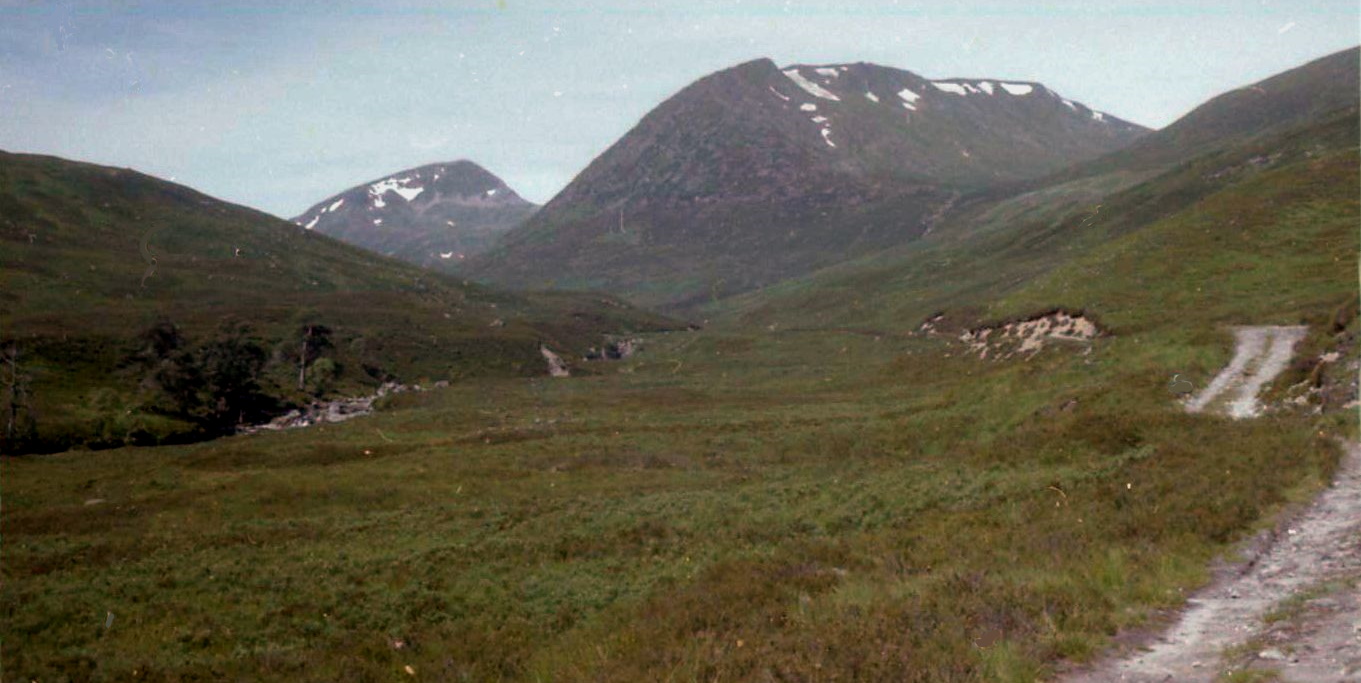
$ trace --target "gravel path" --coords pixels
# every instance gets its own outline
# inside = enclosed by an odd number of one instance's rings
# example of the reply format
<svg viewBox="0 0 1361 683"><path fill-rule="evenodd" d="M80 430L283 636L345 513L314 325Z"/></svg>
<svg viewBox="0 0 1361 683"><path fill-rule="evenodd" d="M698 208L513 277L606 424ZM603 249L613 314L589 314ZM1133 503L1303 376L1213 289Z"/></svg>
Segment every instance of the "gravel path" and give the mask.
<svg viewBox="0 0 1361 683"><path fill-rule="evenodd" d="M1334 484L1248 565L1244 573L1223 578L1191 598L1178 623L1144 650L1122 658L1109 660L1063 679L1069 683L1150 682L1209 683L1220 672L1220 656L1226 648L1246 642L1263 629L1262 617L1282 601L1301 590L1338 577L1356 576L1361 570L1361 446L1352 443ZM1280 671L1285 680L1303 683L1361 682L1355 668L1361 661L1361 606L1351 591L1337 599L1340 609L1291 647L1297 661L1282 661Z"/></svg>
<svg viewBox="0 0 1361 683"><path fill-rule="evenodd" d="M1361 591L1354 589L1310 601L1306 607L1307 613L1288 640L1290 652L1283 662L1262 660L1256 663L1261 668L1275 670L1284 682L1311 683L1323 681L1361 681Z"/></svg>
<svg viewBox="0 0 1361 683"><path fill-rule="evenodd" d="M1328 581L1361 575L1361 445L1350 444L1332 485L1235 574L1223 576L1191 598L1177 623L1139 652L1105 660L1060 679L1066 683L1154 682L1209 683L1220 674L1224 649L1243 644L1267 631L1262 617L1290 596ZM1330 609L1281 650L1268 650L1260 668L1275 668L1284 680L1300 683L1361 683L1361 602L1353 588L1329 600ZM1258 416L1257 391L1280 372L1289 361L1293 347L1305 335L1302 327L1252 327L1235 329L1238 344L1233 360L1206 389L1186 404L1189 412L1214 411L1238 418Z"/></svg>

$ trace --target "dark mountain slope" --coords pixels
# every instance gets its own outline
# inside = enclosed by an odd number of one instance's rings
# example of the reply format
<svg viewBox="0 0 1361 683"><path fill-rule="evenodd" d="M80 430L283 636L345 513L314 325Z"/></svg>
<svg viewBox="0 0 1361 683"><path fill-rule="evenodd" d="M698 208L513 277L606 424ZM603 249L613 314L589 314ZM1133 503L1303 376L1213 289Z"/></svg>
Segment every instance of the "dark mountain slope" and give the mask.
<svg viewBox="0 0 1361 683"><path fill-rule="evenodd" d="M1124 145L1143 132L1141 128L1065 100L1037 84L989 80L929 81L909 72L866 64L779 68L763 58L703 78L661 104L591 164L525 225L509 233L500 247L469 265L476 277L517 286L608 287L651 304L684 305L764 285L784 277L918 237L963 191L1038 175ZM892 221L876 219L872 206L891 199L898 208Z"/></svg>
<svg viewBox="0 0 1361 683"><path fill-rule="evenodd" d="M352 188L317 203L293 220L297 224L363 248L427 267L455 272L465 259L487 250L500 235L522 223L538 208L515 193L502 180L471 161L461 160L405 170Z"/></svg>

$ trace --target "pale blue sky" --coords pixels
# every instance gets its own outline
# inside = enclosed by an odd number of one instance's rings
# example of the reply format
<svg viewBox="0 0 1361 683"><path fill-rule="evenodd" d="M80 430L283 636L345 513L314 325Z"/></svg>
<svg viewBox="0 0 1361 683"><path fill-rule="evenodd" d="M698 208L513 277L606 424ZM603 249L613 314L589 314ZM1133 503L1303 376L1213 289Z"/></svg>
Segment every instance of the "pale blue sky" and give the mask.
<svg viewBox="0 0 1361 683"><path fill-rule="evenodd" d="M1358 43L1358 9L1356 0L1241 0L1162 2L1127 0L972 2L817 0L465 0L444 3L417 1L279 0L0 0L0 149L40 153L121 166L176 180L212 195L289 217L332 193L384 174L429 162L467 158L479 162L531 200L543 203L652 107L688 83L714 70L766 55L780 64L870 61L937 78L964 76L1035 80L1087 105L1153 127L1162 127L1209 97Z"/></svg>

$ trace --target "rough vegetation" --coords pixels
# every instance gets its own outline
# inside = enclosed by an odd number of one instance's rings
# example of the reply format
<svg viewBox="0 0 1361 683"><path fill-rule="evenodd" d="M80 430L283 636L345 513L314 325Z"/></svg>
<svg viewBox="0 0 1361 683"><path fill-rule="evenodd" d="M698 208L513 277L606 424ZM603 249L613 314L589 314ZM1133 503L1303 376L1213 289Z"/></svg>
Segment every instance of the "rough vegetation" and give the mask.
<svg viewBox="0 0 1361 683"><path fill-rule="evenodd" d="M1186 412L1169 381L1180 375L1201 386L1232 358L1233 324L1308 325L1302 347L1315 359L1357 328L1351 317L1359 251L1357 109L1344 106L1155 167L1127 168L963 199L922 240L710 306L705 328L641 334L643 352L550 380L540 348L577 358L602 344L536 337L525 349L535 377L469 376L441 391L390 395L366 418L194 444L10 458L5 463L5 547L0 615L6 674L19 679L521 680L526 681L756 680L1041 681L1099 656L1118 636L1159 625L1211 576L1207 566L1334 479L1342 449L1335 436L1357 437L1354 416L1344 411L1281 411L1250 421ZM1008 359L978 359L959 334L1000 324L1040 331L1034 316L1062 311L1069 332L1079 311L1102 332L1073 346L1059 341ZM504 298L467 286L466 299L484 301L474 349L498 348L510 330L538 330L509 310L547 311L564 300ZM636 319L629 309L598 306L571 330ZM327 309L335 349L351 348L350 321ZM1304 380L1314 369L1291 367L1266 396Z"/></svg>
<svg viewBox="0 0 1361 683"><path fill-rule="evenodd" d="M1096 342L1090 358L1046 349L1027 362L987 363L946 353L940 340L881 338L841 333L740 334L703 331L657 336L643 353L591 378L467 381L443 391L392 397L387 411L343 423L186 446L25 458L7 462L3 639L27 645L7 652L6 671L30 677L256 677L327 680L399 676L406 665L435 678L605 680L809 677L821 671L869 680L1031 680L1063 658L1092 657L1116 628L1143 624L1204 578L1203 562L1291 498L1326 478L1337 454L1310 419L1245 425L1181 415L1161 384L1178 338L1165 332ZM1078 408L1045 416L1043 409L1074 398Z"/></svg>

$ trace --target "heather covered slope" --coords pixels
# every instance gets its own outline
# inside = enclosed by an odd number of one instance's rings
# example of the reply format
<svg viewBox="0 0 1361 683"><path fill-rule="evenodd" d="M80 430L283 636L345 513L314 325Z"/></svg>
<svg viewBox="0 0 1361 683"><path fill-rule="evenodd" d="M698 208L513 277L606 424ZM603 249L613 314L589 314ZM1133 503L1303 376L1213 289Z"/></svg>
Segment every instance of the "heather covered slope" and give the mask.
<svg viewBox="0 0 1361 683"><path fill-rule="evenodd" d="M435 270L455 273L466 259L488 250L499 236L522 223L538 208L515 193L502 180L471 161L461 160L404 170L352 188L321 201L294 219L295 223L356 246Z"/></svg>
<svg viewBox="0 0 1361 683"><path fill-rule="evenodd" d="M603 332L656 327L661 319L591 294L509 295L381 257L252 210L219 201L190 189L130 171L45 157L0 153L0 330L6 348L17 348L27 385L26 409L36 424L28 447L51 449L82 442L116 444L129 440L150 441L195 428L152 407L155 391L147 387L146 369L127 365L147 340L142 335L162 321L177 327L187 349L222 340L260 347L267 356L259 381L270 406L305 400L310 393L362 391L385 378L447 378L483 374L533 374L543 370L538 343L579 351L598 344ZM297 370L292 354L299 329L311 323L333 330L328 355L333 373L326 385L299 392L289 389Z"/></svg>
<svg viewBox="0 0 1361 683"><path fill-rule="evenodd" d="M1038 84L981 79L928 80L911 73L870 64L776 67L770 60L756 60L704 77L660 105L599 157L527 223L509 233L498 247L469 265L473 276L514 286L603 287L648 304L685 307L764 285L851 257L915 239L947 212L962 193L1009 181L1032 178L1119 147L1138 137L1144 129L1064 99Z"/></svg>

